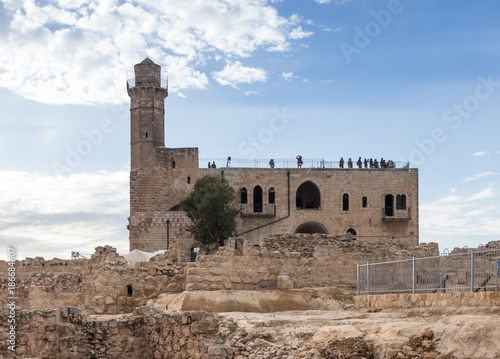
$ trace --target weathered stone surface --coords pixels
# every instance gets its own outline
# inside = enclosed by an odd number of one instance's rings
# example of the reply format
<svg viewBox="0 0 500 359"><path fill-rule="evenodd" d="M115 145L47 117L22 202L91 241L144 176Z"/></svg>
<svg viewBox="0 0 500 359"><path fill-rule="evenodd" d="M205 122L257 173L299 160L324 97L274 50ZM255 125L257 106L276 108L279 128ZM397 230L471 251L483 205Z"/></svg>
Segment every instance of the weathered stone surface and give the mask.
<svg viewBox="0 0 500 359"><path fill-rule="evenodd" d="M149 307L140 307L135 309L133 314L127 314L110 317L91 316L87 318L82 317L79 308L64 307L55 310L35 311L20 310L17 314L16 339L16 352L8 349L7 335L8 331L8 309L0 309L0 358L14 358L21 354L25 357L48 358L66 358L81 359L94 358L125 359L148 358L177 358L182 359L203 358L227 358L206 355L203 350L204 344L213 342L219 326L215 316L206 312L170 313ZM223 345L224 353L231 353L230 349ZM189 318L189 322L182 319ZM42 322L36 319L43 318Z"/></svg>

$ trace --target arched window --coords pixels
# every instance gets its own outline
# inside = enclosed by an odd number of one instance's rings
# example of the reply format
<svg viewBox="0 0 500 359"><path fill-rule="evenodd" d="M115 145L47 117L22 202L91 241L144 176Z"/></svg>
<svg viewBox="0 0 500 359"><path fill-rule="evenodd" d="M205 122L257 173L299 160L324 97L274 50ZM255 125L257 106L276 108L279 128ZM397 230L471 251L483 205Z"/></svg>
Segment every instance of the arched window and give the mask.
<svg viewBox="0 0 500 359"><path fill-rule="evenodd" d="M367 208L368 200L367 202L367 197L365 196L363 197L362 198L362 206L363 208Z"/></svg>
<svg viewBox="0 0 500 359"><path fill-rule="evenodd" d="M248 202L247 194L247 190L246 188L242 188L240 192L241 202L241 204L247 204Z"/></svg>
<svg viewBox="0 0 500 359"><path fill-rule="evenodd" d="M270 204L274 204L275 202L275 191L274 187L271 187L268 192L268 203Z"/></svg>
<svg viewBox="0 0 500 359"><path fill-rule="evenodd" d="M346 193L344 193L342 197L342 205L343 211L349 211L349 195Z"/></svg>
<svg viewBox="0 0 500 359"><path fill-rule="evenodd" d="M385 215L390 217L394 216L394 197L392 194L389 194L385 195L385 205L384 212L385 210Z"/></svg>
<svg viewBox="0 0 500 359"><path fill-rule="evenodd" d="M145 133L145 138L148 138L148 132Z"/></svg>
<svg viewBox="0 0 500 359"><path fill-rule="evenodd" d="M253 203L254 209L253 207L253 212L262 212L263 210L263 195L262 188L259 186L255 186L253 190Z"/></svg>
<svg viewBox="0 0 500 359"><path fill-rule="evenodd" d="M296 205L299 210L303 208L308 209L320 209L320 192L318 188L314 183L310 181L305 181L307 182L302 183L297 190L296 195Z"/></svg>
<svg viewBox="0 0 500 359"><path fill-rule="evenodd" d="M406 195L404 195L398 194L396 197L396 208L399 209L406 209Z"/></svg>
<svg viewBox="0 0 500 359"><path fill-rule="evenodd" d="M187 178L187 184L190 184L191 183L191 179L189 175Z"/></svg>
<svg viewBox="0 0 500 359"><path fill-rule="evenodd" d="M172 161L172 169L175 169L176 164L175 161Z"/></svg>

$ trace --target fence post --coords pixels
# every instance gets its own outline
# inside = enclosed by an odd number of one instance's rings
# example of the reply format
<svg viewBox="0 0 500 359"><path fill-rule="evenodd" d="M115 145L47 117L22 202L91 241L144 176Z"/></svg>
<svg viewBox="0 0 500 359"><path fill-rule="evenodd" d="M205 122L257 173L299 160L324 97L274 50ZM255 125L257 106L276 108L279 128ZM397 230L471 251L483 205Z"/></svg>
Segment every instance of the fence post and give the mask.
<svg viewBox="0 0 500 359"><path fill-rule="evenodd" d="M360 265L358 262L357 267L357 294L359 297L360 293Z"/></svg>
<svg viewBox="0 0 500 359"><path fill-rule="evenodd" d="M474 292L474 280L475 274L474 257L474 251L475 250L471 249L471 292Z"/></svg>
<svg viewBox="0 0 500 359"><path fill-rule="evenodd" d="M416 263L414 255L412 258L412 293L415 294L416 284Z"/></svg>
<svg viewBox="0 0 500 359"><path fill-rule="evenodd" d="M495 272L495 287L497 291L498 289L498 276L500 269L500 261L496 261Z"/></svg>
<svg viewBox="0 0 500 359"><path fill-rule="evenodd" d="M370 291L370 268L369 264L371 263L367 262L367 295L369 295Z"/></svg>

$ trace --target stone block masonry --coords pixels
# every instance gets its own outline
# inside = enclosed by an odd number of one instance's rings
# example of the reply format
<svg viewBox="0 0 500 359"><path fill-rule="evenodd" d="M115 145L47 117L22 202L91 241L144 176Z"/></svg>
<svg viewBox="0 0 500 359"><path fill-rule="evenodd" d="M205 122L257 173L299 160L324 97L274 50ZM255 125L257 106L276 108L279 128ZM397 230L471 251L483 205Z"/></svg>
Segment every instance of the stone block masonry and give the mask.
<svg viewBox="0 0 500 359"><path fill-rule="evenodd" d="M46 260L39 258L17 261L16 267L20 269L16 285L18 291L16 305L23 308L38 309L55 308L61 306L79 306L86 312L94 314L111 314L132 312L134 307L145 305L148 300L154 298L163 293L177 293L183 291L184 281L184 265L177 265L177 247L149 262L139 263L134 266L128 265L125 259L117 254L115 249L109 246L95 248L96 252L90 260L85 259L73 260ZM7 288L7 270L3 269L0 275L0 289L6 294ZM7 303L6 296L0 296L0 306L5 307ZM0 268L6 268L6 262L0 261Z"/></svg>
<svg viewBox="0 0 500 359"><path fill-rule="evenodd" d="M181 359L226 359L224 355L213 355L212 343L218 331L219 326L216 314L201 312L170 313L151 307L138 307L130 314L102 317L96 316L84 317L77 307L63 307L58 309L44 310L19 310L17 333L18 342L15 353L7 348L8 316L8 308L0 309L0 358L27 358L52 359L56 358L87 359L105 358L110 359L135 359L139 358L150 359L170 358Z"/></svg>
<svg viewBox="0 0 500 359"><path fill-rule="evenodd" d="M429 246L413 246L405 241L390 240L378 243L367 242L353 239L348 236L336 236L320 234L284 234L267 236L258 248L245 241L231 240L215 255L200 255L195 263L189 264L186 269L185 290L189 291L200 290L261 290L303 288L330 286L357 286L357 263L371 261L375 257L379 258L408 257L420 252L421 248Z"/></svg>
<svg viewBox="0 0 500 359"><path fill-rule="evenodd" d="M355 308L381 309L396 308L425 308L468 307L500 307L500 292L496 291L489 291L487 292L461 292L439 293L405 294L364 295L355 297Z"/></svg>

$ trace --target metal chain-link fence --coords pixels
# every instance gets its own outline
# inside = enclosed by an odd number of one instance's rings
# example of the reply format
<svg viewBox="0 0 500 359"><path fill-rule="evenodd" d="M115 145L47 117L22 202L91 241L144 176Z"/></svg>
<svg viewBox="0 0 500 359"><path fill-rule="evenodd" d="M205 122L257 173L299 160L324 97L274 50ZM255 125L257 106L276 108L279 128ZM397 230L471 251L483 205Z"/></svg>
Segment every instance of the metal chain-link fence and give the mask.
<svg viewBox="0 0 500 359"><path fill-rule="evenodd" d="M407 259L373 263L358 264L357 273L357 295L399 293L435 293L468 291L477 292L481 290L495 291L500 289L500 248L477 250L464 248L453 252L460 252L446 255Z"/></svg>

